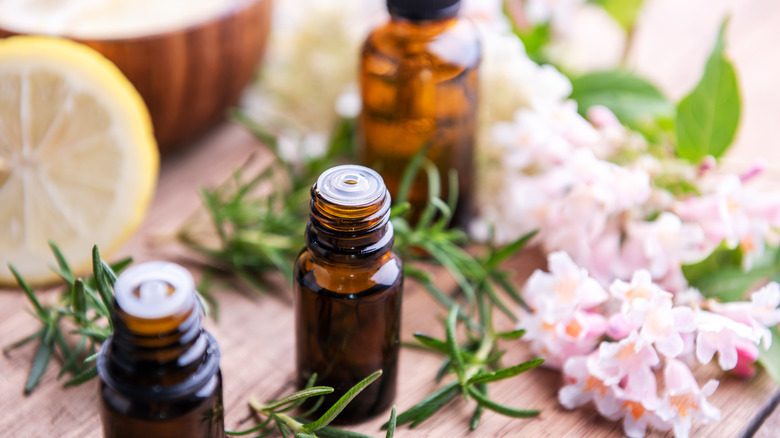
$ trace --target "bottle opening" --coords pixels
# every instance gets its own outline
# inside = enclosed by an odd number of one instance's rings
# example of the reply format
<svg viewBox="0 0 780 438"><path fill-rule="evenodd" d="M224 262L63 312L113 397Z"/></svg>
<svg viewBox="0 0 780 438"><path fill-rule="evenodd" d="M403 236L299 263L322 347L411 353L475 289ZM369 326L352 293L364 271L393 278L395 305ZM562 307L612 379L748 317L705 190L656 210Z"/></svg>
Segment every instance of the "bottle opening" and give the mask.
<svg viewBox="0 0 780 438"><path fill-rule="evenodd" d="M356 165L343 165L331 168L321 174L316 183L316 189L321 198L332 204L346 206L366 206L372 204L385 195L386 190L384 182L378 173L367 167Z"/></svg>
<svg viewBox="0 0 780 438"><path fill-rule="evenodd" d="M194 280L186 269L173 263L163 262L148 262L130 268L119 276L114 287L117 304L123 311L138 318L147 319L154 319L172 316L191 307L194 296Z"/></svg>

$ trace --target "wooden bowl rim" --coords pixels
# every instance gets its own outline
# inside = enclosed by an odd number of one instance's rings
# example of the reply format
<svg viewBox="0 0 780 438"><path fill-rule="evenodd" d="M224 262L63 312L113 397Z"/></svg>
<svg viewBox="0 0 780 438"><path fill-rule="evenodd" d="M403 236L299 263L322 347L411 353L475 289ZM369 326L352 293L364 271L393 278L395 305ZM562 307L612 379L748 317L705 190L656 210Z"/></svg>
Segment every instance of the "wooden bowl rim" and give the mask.
<svg viewBox="0 0 780 438"><path fill-rule="evenodd" d="M122 38L85 38L77 37L65 34L43 34L43 35L60 38L65 38L81 42L112 43L126 43L143 42L151 40L163 39L169 35L177 33L190 33L198 31L201 28L223 21L241 13L255 4L262 2L271 2L274 0L234 0L233 4L229 7L225 8L222 12L206 19L189 25L164 31ZM14 35L42 35L38 33L13 30L0 26L0 31Z"/></svg>

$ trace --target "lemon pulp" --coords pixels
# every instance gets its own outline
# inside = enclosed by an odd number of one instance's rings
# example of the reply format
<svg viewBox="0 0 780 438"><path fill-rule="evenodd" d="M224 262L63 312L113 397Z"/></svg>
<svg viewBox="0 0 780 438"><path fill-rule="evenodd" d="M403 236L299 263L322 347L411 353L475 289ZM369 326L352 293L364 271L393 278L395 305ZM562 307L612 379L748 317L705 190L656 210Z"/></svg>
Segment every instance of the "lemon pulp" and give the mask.
<svg viewBox="0 0 780 438"><path fill-rule="evenodd" d="M148 207L156 182L159 159L148 112L136 90L113 64L88 47L66 40L42 37L15 37L0 41L0 283L13 283L11 273L5 266L11 262L30 283L39 284L54 279L47 266L52 259L48 241L56 243L75 269L82 270L89 266L92 244L98 244L105 253L116 249L139 225Z"/></svg>

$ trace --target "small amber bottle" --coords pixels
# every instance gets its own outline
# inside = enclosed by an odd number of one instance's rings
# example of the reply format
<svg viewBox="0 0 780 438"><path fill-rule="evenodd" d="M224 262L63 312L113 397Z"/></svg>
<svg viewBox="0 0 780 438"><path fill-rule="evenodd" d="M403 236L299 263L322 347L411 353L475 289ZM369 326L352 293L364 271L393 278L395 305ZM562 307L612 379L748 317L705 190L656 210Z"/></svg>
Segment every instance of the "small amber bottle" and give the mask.
<svg viewBox="0 0 780 438"><path fill-rule="evenodd" d="M362 50L360 73L362 105L358 135L363 163L381 172L392 195L396 195L403 172L412 157L423 147L429 147L427 157L438 167L443 198L449 193L448 174L451 168L458 171L458 207L455 213L455 224L467 225L472 204L476 115L478 88L478 68L481 58L481 47L476 27L468 20L456 17L461 0L386 0L392 20L373 31L368 37ZM414 215L418 215L427 202L428 194L426 177L421 172L414 182L409 195Z"/></svg>
<svg viewBox="0 0 780 438"><path fill-rule="evenodd" d="M215 340L201 325L201 306L195 294L193 279L187 270L175 264L162 262L150 262L130 268L119 277L115 284L115 307L113 314L114 335L103 344L97 362L100 384L104 436L108 438L129 438L133 437L156 438L224 438L222 395L222 380L219 365L220 352Z"/></svg>
<svg viewBox="0 0 780 438"><path fill-rule="evenodd" d="M403 275L401 261L393 251L393 225L389 222L391 198L380 176L373 170L358 165L346 165L332 168L323 173L311 190L311 215L306 230L306 247L298 257L294 271L297 369L299 386L303 386L315 372L318 376L316 384L334 387L335 391L326 398L319 411L324 411L355 384L378 369L383 369L383 375L361 393L339 416L337 422L354 423L383 412L393 401L396 387Z"/></svg>

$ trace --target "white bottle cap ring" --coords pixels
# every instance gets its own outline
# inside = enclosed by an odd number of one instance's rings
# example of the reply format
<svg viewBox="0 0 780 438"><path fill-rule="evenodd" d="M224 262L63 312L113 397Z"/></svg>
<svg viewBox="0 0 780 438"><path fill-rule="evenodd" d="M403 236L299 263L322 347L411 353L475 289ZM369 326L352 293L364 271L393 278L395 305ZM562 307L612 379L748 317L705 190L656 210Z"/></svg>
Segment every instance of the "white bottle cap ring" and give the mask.
<svg viewBox="0 0 780 438"><path fill-rule="evenodd" d="M191 306L195 291L194 281L190 273L185 268L173 263L156 261L145 263L129 268L119 276L114 286L115 295L118 306L125 312L138 318L147 319L154 319L172 316Z"/></svg>
<svg viewBox="0 0 780 438"><path fill-rule="evenodd" d="M387 191L380 175L372 169L357 165L343 165L330 168L320 175L316 184L316 189L322 198L331 203L344 206L357 207L370 205L385 195Z"/></svg>

